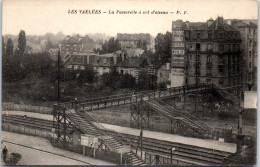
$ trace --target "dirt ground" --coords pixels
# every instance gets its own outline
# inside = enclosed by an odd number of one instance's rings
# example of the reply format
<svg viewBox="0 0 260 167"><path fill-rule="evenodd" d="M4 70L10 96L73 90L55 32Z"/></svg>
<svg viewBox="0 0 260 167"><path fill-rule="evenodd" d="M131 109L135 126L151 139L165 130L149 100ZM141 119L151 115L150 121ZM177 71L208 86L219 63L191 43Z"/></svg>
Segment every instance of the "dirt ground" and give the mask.
<svg viewBox="0 0 260 167"><path fill-rule="evenodd" d="M72 152L54 147L51 144L48 140L38 137L24 135L3 131L1 132L2 144L2 149L5 145L8 150L8 154L7 159L11 153L17 153L21 155L21 159L17 163L16 165L85 165L83 166L90 165L116 165L109 162L104 161L85 156Z"/></svg>

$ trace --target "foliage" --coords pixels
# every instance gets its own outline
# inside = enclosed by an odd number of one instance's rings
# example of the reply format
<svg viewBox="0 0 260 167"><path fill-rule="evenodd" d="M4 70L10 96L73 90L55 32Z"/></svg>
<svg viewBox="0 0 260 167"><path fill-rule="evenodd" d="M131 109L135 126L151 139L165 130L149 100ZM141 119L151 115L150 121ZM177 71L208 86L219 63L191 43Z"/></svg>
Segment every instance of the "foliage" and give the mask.
<svg viewBox="0 0 260 167"><path fill-rule="evenodd" d="M4 57L6 52L6 48L4 47L6 46L5 43L3 35L2 38L2 57Z"/></svg>
<svg viewBox="0 0 260 167"><path fill-rule="evenodd" d="M121 49L120 45L117 38L116 41L113 36L112 38L111 38L103 44L102 45L102 50L103 54L106 53L111 53Z"/></svg>
<svg viewBox="0 0 260 167"><path fill-rule="evenodd" d="M23 60L19 55L14 54L9 56L4 57L6 58L6 59L3 64L3 80L6 81L11 82L15 82L25 78L31 74L31 73L35 73L40 77L47 76L45 75L50 75L51 72L55 71L55 65L54 67L53 62L50 58L48 53L44 52L45 53L26 54L23 56Z"/></svg>
<svg viewBox="0 0 260 167"><path fill-rule="evenodd" d="M24 54L26 47L26 35L24 30L21 30L19 34L18 40L18 44L19 54L22 55Z"/></svg>
<svg viewBox="0 0 260 167"><path fill-rule="evenodd" d="M157 85L156 87L156 83L157 77L154 75L148 75L146 71L141 71L139 74L139 80L137 84L137 89L138 91L145 90L152 90L156 89Z"/></svg>
<svg viewBox="0 0 260 167"><path fill-rule="evenodd" d="M7 56L9 56L13 55L13 47L14 49L13 41L9 38L7 42L6 48L6 52Z"/></svg>
<svg viewBox="0 0 260 167"><path fill-rule="evenodd" d="M102 87L112 87L110 88L115 89L119 87L120 83L120 76L118 72L113 72L109 73L105 73L100 76L101 84Z"/></svg>
<svg viewBox="0 0 260 167"><path fill-rule="evenodd" d="M139 40L137 43L137 47L140 48L141 48L146 51L147 49L147 44L145 40Z"/></svg>
<svg viewBox="0 0 260 167"><path fill-rule="evenodd" d="M119 73L114 71L114 72L109 73L105 73L100 76L101 80L101 87L109 87L115 90L115 89L124 88L133 88L137 85L135 83L135 79L132 75L128 74L119 74Z"/></svg>
<svg viewBox="0 0 260 167"><path fill-rule="evenodd" d="M135 79L132 75L128 74L124 74L120 76L120 88L134 88L135 86Z"/></svg>
<svg viewBox="0 0 260 167"><path fill-rule="evenodd" d="M157 34L156 38L155 39L155 46L156 54L160 56L157 57L161 60L160 61L164 62L170 59L171 57L171 49L172 37L172 33L171 33L167 31L166 34L160 34L162 33Z"/></svg>
<svg viewBox="0 0 260 167"><path fill-rule="evenodd" d="M84 70L72 70L64 69L62 73L63 73L61 78L64 82L73 81L77 81L78 84L91 83L93 83L94 82L95 74L94 70L92 68L88 68Z"/></svg>

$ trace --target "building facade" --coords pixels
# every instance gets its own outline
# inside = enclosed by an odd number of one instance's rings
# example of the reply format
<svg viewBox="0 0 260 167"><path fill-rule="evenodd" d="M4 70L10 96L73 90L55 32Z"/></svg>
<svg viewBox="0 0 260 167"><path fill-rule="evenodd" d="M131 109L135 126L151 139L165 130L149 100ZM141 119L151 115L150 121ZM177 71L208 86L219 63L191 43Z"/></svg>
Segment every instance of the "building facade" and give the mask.
<svg viewBox="0 0 260 167"><path fill-rule="evenodd" d="M234 20L225 20L227 24L231 25L237 28L240 32L242 41L241 45L241 49L243 60L243 69L242 73L243 89L246 90L250 90L254 85L256 88L257 82L257 50L258 40L257 38L258 34L257 29L257 25L252 22L254 21L248 20L238 20L232 19Z"/></svg>
<svg viewBox="0 0 260 167"><path fill-rule="evenodd" d="M150 34L146 33L147 34L142 33L138 34L129 34L123 33L125 34L118 33L117 36L117 38L121 46L121 49L130 48L137 48L141 41L142 43L144 40L147 47L148 48L150 48L151 41L151 37Z"/></svg>
<svg viewBox="0 0 260 167"><path fill-rule="evenodd" d="M95 45L94 41L87 36L83 37L79 35L74 35L76 36L68 36L62 41L60 45L61 53L62 57L67 55L68 54L76 53L80 53L88 51L92 51L95 47Z"/></svg>
<svg viewBox="0 0 260 167"><path fill-rule="evenodd" d="M85 70L87 66L88 67L93 66L93 65L95 62L95 61L97 54L96 54L93 52L84 52L80 53L74 52L74 53L66 55L63 59L62 58L65 68L72 70Z"/></svg>
<svg viewBox="0 0 260 167"><path fill-rule="evenodd" d="M109 73L111 72L113 67L115 67L115 65L116 65L119 60L120 62L118 54L110 53L109 54L97 55L95 58L93 66L93 69L97 72L98 76L99 76L105 73Z"/></svg>
<svg viewBox="0 0 260 167"><path fill-rule="evenodd" d="M225 23L223 17L219 17L215 20L211 19L204 23L196 22L183 22L182 20L172 21L172 47L171 72L170 77L171 83L171 87L205 83L208 84L214 84L220 87L238 87L241 83L241 60L242 60L240 47L241 45L241 41L240 32L232 26Z"/></svg>
<svg viewBox="0 0 260 167"><path fill-rule="evenodd" d="M136 78L137 74L141 71L147 71L149 65L151 65L151 61L149 57L150 56L148 52L146 51L144 52L143 52L141 56L132 57L128 57L121 62L116 65L116 69L119 74L129 74Z"/></svg>

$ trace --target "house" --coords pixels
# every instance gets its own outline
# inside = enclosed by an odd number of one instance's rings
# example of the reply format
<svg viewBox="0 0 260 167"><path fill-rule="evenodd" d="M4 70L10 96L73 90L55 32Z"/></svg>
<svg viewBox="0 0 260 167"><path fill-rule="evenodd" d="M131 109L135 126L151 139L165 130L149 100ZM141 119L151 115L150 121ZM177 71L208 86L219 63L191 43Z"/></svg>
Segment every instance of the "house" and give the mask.
<svg viewBox="0 0 260 167"><path fill-rule="evenodd" d="M113 70L112 69L117 62L118 58L118 56L117 55L113 53L108 53L110 54L97 55L95 58L94 64L93 65L93 69L98 73L96 74L101 75L105 73L109 73Z"/></svg>
<svg viewBox="0 0 260 167"><path fill-rule="evenodd" d="M87 36L82 37L82 36L79 35L71 36L68 35L61 43L61 54L62 56L66 56L67 54L78 53L86 52L88 50L93 50L95 47L95 43L92 39Z"/></svg>
<svg viewBox="0 0 260 167"><path fill-rule="evenodd" d="M85 52L79 53L75 52L71 54L68 54L62 58L62 60L65 66L65 68L75 70L85 70L87 66L92 66L94 64L97 54L93 53L95 52L87 51L89 52Z"/></svg>
<svg viewBox="0 0 260 167"><path fill-rule="evenodd" d="M148 46L148 49L151 42L151 35L147 33L146 34L142 33L138 34L131 34L123 33L125 34L118 33L117 36L117 38L119 42L122 49L129 48L137 48L139 44L139 42L143 42L144 41L146 45L147 48Z"/></svg>
<svg viewBox="0 0 260 167"><path fill-rule="evenodd" d="M148 70L147 69L150 64L151 66L151 62L149 57L148 57L146 52L141 55L142 56L136 57L128 57L124 60L116 65L116 69L119 74L129 74L133 76L134 77L136 77L136 74L140 71Z"/></svg>
<svg viewBox="0 0 260 167"><path fill-rule="evenodd" d="M139 57L143 54L145 50L144 50L140 48L127 48L122 50L126 52L126 57Z"/></svg>
<svg viewBox="0 0 260 167"><path fill-rule="evenodd" d="M168 63L170 62L166 63L159 66L161 67L157 68L157 81L158 85L160 83L166 83L170 81L170 78L169 78L171 70L170 72L170 63Z"/></svg>

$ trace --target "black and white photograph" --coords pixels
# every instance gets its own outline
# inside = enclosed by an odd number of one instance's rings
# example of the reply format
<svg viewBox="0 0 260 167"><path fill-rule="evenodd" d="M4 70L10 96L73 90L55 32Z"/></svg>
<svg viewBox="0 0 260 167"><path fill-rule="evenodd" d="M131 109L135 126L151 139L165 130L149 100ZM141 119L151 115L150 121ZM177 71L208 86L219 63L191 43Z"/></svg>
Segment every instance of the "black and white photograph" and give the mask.
<svg viewBox="0 0 260 167"><path fill-rule="evenodd" d="M2 99L1 126L1 166L149 166L257 166L257 92L258 30L258 0L79 0L2 0L2 38L1 95Z"/></svg>

